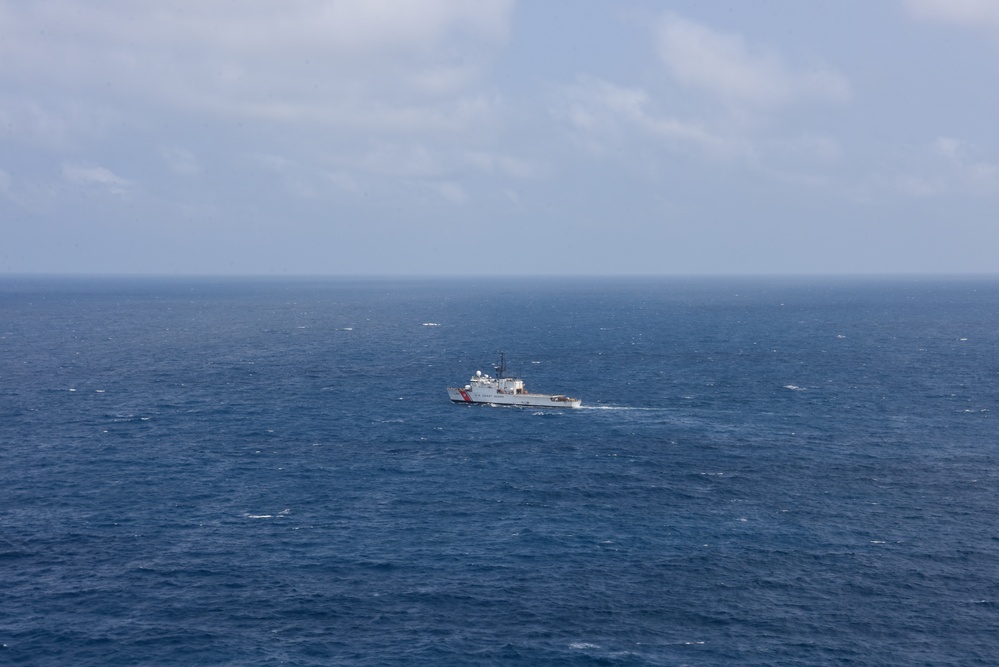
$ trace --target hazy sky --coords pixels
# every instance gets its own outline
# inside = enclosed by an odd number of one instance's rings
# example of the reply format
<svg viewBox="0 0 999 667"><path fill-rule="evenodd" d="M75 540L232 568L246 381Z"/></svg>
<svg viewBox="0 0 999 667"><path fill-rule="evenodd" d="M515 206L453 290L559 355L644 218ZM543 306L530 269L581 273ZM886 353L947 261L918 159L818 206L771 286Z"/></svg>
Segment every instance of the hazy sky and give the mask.
<svg viewBox="0 0 999 667"><path fill-rule="evenodd" d="M657 2L638 0L153 0L0 0L0 272L223 274L735 274L999 272L999 0L738 0Z"/></svg>

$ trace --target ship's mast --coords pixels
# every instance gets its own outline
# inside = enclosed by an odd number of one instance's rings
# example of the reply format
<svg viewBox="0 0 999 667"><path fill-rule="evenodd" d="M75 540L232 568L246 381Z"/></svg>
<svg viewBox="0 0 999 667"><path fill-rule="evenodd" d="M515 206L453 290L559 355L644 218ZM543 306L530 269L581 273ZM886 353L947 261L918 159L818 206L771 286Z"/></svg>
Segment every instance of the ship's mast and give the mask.
<svg viewBox="0 0 999 667"><path fill-rule="evenodd" d="M494 370L496 371L497 375L497 379L503 379L506 368L505 367L505 353L502 352L500 353L501 357L499 366L494 366Z"/></svg>

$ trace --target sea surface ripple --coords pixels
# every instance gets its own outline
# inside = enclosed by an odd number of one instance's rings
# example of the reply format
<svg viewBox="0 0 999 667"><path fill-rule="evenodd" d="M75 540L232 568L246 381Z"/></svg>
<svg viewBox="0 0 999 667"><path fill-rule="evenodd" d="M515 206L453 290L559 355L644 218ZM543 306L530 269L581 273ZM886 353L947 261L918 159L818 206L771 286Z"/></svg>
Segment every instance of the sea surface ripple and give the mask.
<svg viewBox="0 0 999 667"><path fill-rule="evenodd" d="M909 665L999 665L999 481L995 414L999 407L999 281L983 279L780 280L760 279L333 280L75 279L6 277L0 285L0 664L13 665ZM579 396L584 408L562 411L452 405L444 391L497 361L499 351L531 390Z"/></svg>

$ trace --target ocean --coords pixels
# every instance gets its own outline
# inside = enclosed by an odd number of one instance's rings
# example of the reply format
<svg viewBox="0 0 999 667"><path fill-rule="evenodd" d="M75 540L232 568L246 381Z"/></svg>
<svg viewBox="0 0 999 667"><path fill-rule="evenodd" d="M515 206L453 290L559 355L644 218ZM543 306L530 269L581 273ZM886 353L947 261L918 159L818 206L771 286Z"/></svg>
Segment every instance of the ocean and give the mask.
<svg viewBox="0 0 999 667"><path fill-rule="evenodd" d="M691 665L961 665L999 665L999 280L992 278L323 279L0 278L0 665ZM532 391L581 397L580 410L452 405L445 388L464 385L476 370L490 373L500 354Z"/></svg>

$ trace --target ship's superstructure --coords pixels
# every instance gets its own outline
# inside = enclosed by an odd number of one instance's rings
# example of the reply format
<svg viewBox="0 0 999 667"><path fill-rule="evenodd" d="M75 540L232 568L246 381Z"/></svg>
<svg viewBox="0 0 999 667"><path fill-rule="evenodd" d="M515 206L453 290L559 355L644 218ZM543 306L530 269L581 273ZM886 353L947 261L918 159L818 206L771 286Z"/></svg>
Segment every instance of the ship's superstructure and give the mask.
<svg viewBox="0 0 999 667"><path fill-rule="evenodd" d="M559 395L534 394L529 392L520 378L505 377L505 355L501 354L500 364L494 368L497 376L493 377L478 371L463 388L448 388L449 398L456 403L472 403L529 407L561 407L578 408L581 403L580 399Z"/></svg>

